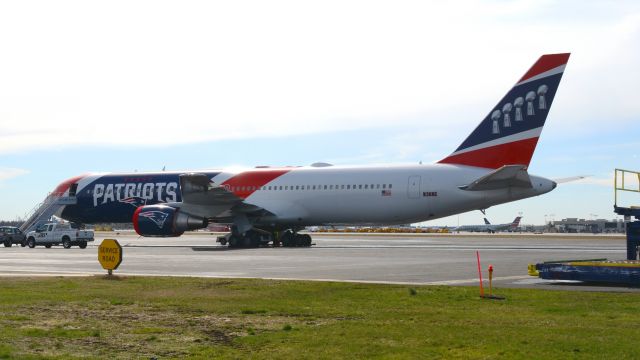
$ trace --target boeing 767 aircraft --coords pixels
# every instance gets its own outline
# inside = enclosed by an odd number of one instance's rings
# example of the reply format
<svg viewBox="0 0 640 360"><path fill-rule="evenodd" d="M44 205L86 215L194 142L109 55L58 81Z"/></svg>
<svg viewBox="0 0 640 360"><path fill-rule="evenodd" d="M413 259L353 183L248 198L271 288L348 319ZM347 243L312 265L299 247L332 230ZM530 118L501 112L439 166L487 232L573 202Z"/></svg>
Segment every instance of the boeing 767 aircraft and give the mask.
<svg viewBox="0 0 640 360"><path fill-rule="evenodd" d="M475 232L483 232L494 233L497 231L516 231L520 223L522 217L520 215L514 219L512 223L496 224L492 224L484 217L484 224L480 225L463 225L453 229L454 231Z"/></svg>
<svg viewBox="0 0 640 360"><path fill-rule="evenodd" d="M212 223L231 224L231 231L225 239L231 247L253 247L273 241L284 246L309 246L311 242L309 235L297 233L305 227L315 225L349 225L404 224L425 221L545 194L556 187L555 181L529 174L527 170L569 58L569 53L543 55L515 84L453 153L433 165L335 166L323 163L297 167L260 167L244 170L210 170L170 172L89 174L77 176L62 182L49 197L58 204L55 215L79 224L132 222L137 233L143 236L166 237L180 236L184 231L201 229Z"/></svg>

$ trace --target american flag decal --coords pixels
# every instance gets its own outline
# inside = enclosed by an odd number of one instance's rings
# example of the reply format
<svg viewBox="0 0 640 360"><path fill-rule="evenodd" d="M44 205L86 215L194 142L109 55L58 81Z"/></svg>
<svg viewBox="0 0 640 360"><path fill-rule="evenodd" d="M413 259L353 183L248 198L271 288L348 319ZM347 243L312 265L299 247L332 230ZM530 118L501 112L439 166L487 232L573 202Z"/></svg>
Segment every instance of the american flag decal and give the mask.
<svg viewBox="0 0 640 360"><path fill-rule="evenodd" d="M381 193L382 196L391 196L391 190L382 190Z"/></svg>

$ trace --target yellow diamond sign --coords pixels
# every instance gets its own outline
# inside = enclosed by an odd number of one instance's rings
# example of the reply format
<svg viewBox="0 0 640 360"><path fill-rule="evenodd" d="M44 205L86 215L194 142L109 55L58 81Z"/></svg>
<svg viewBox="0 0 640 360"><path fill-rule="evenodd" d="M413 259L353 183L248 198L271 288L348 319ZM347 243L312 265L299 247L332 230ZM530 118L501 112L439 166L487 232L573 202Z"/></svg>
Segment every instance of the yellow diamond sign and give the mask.
<svg viewBox="0 0 640 360"><path fill-rule="evenodd" d="M116 270L122 261L122 248L116 239L104 239L98 248L98 259L103 268L107 270Z"/></svg>

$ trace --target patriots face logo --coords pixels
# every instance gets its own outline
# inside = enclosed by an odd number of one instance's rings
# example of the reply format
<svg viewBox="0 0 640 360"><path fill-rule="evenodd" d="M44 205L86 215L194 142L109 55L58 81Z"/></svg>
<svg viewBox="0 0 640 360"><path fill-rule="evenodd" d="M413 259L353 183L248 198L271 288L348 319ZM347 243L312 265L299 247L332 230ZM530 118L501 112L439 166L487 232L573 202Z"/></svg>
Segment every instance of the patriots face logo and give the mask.
<svg viewBox="0 0 640 360"><path fill-rule="evenodd" d="M166 213L161 211L153 210L155 211L149 211L141 212L137 215L140 217L144 217L147 218L153 222L160 228L162 228L165 222L169 215L169 214Z"/></svg>
<svg viewBox="0 0 640 360"><path fill-rule="evenodd" d="M141 206L146 204L146 200L140 197L129 197L118 201L121 201L119 202L129 204L131 205L135 208L137 208Z"/></svg>

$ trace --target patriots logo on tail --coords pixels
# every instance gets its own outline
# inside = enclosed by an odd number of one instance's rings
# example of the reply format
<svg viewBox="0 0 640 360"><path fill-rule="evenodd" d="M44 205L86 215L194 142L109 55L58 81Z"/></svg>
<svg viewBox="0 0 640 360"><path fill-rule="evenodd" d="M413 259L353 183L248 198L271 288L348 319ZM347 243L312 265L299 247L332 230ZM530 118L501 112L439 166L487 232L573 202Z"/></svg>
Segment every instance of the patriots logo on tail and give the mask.
<svg viewBox="0 0 640 360"><path fill-rule="evenodd" d="M146 200L140 197L130 197L120 200L121 203L124 203L132 205L135 208L137 208L141 206L146 204Z"/></svg>
<svg viewBox="0 0 640 360"><path fill-rule="evenodd" d="M152 221L160 228L162 228L169 214L165 213L161 211L147 211L143 212L140 212L138 216L147 218Z"/></svg>

